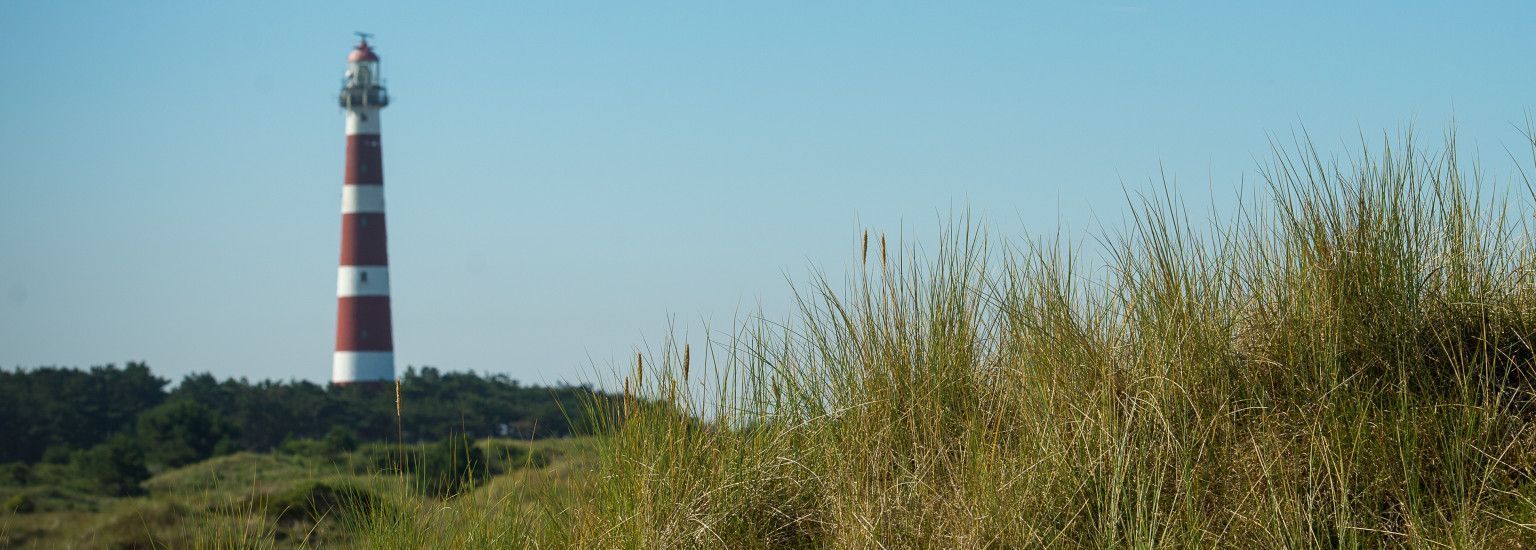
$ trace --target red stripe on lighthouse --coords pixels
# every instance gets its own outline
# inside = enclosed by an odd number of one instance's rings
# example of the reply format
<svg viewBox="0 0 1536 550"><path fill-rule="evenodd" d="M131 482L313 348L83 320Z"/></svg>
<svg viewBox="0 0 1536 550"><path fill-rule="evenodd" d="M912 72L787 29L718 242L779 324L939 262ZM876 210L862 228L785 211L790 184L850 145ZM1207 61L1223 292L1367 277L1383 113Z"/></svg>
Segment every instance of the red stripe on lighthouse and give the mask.
<svg viewBox="0 0 1536 550"><path fill-rule="evenodd" d="M384 213L351 213L342 215L342 233L340 259L340 264L352 266L359 265L383 266L388 264L386 227Z"/></svg>
<svg viewBox="0 0 1536 550"><path fill-rule="evenodd" d="M392 351L391 309L389 296L357 296L338 298L338 322L336 332L336 351Z"/></svg>
<svg viewBox="0 0 1536 550"><path fill-rule="evenodd" d="M347 136L347 161L345 166L344 183L355 184L383 184L383 174L381 144L381 136L377 134L357 134Z"/></svg>

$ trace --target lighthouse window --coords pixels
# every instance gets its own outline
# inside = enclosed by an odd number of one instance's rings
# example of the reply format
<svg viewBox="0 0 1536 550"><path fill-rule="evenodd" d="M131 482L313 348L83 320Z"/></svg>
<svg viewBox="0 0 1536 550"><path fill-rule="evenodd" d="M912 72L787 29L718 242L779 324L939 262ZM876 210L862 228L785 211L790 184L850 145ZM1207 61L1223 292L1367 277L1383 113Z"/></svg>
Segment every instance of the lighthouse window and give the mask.
<svg viewBox="0 0 1536 550"><path fill-rule="evenodd" d="M368 279L368 275L366 271L363 271L359 273L360 282L365 283L367 283Z"/></svg>
<svg viewBox="0 0 1536 550"><path fill-rule="evenodd" d="M368 338L368 331L365 329L361 330L360 331L360 339L365 340L369 339Z"/></svg>
<svg viewBox="0 0 1536 550"><path fill-rule="evenodd" d="M368 218L365 216L363 216L358 218L360 226L366 227L368 225L367 222Z"/></svg>

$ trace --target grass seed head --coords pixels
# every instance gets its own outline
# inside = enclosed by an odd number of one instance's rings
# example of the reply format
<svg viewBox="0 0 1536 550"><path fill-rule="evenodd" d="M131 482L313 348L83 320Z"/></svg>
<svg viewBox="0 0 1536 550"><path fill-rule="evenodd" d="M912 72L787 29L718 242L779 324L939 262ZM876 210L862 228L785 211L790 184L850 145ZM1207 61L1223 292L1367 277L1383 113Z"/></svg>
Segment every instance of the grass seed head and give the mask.
<svg viewBox="0 0 1536 550"><path fill-rule="evenodd" d="M869 238L868 231L867 229L863 231L861 249L861 262L865 265L867 265L868 256Z"/></svg>

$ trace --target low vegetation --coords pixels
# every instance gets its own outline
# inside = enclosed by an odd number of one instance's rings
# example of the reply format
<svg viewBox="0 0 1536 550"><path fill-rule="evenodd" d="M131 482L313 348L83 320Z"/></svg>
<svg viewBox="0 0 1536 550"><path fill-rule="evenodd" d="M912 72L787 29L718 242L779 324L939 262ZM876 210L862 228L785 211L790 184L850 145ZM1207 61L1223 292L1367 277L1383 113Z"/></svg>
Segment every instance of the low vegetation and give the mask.
<svg viewBox="0 0 1536 550"><path fill-rule="evenodd" d="M447 502L473 502L480 495L504 491L492 487L476 488L494 480L515 480L522 485L541 482L550 487L565 485L558 471L590 454L585 439L525 441L492 439L475 441L456 436L439 442L410 445L367 444L351 452L304 454L242 452L214 458L157 474L137 486L136 497L114 497L53 485L0 483L0 499L6 507L0 518L0 547L93 547L320 546L356 542L381 532L384 526L412 525L426 512L443 508ZM483 457L475 462L456 461L451 454L466 453ZM401 464L411 465L403 476Z"/></svg>

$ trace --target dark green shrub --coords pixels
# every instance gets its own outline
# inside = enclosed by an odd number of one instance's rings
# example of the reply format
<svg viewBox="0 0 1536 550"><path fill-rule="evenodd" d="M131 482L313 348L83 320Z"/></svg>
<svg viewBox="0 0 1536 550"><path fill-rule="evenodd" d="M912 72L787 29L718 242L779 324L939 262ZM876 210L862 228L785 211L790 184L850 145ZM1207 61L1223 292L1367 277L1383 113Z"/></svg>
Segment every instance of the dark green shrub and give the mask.
<svg viewBox="0 0 1536 550"><path fill-rule="evenodd" d="M0 485L24 486L31 482L32 478L32 474L31 467L26 464L17 462L0 465Z"/></svg>
<svg viewBox="0 0 1536 550"><path fill-rule="evenodd" d="M36 511L37 506L31 495L25 492L21 492L14 495L7 499L4 504L4 509L10 513L19 514L26 514Z"/></svg>
<svg viewBox="0 0 1536 550"><path fill-rule="evenodd" d="M73 481L77 479L77 474L69 462L62 464L40 463L29 465L29 479L27 485L32 486L42 486L55 485L59 486L76 485Z"/></svg>
<svg viewBox="0 0 1536 550"><path fill-rule="evenodd" d="M380 499L370 491L351 483L309 481L272 496L266 504L267 513L283 521L303 520L318 521L323 518L349 518L365 515L380 505Z"/></svg>
<svg viewBox="0 0 1536 550"><path fill-rule="evenodd" d="M364 474L397 473L401 471L400 449L394 444L382 443L371 443L362 445L348 455L347 462L349 469L355 473Z"/></svg>
<svg viewBox="0 0 1536 550"><path fill-rule="evenodd" d="M525 468L539 469L548 465L550 460L547 454L541 451L534 451L526 443L509 443L497 441L492 441L487 446L487 458L491 466L492 473L503 473Z"/></svg>
<svg viewBox="0 0 1536 550"><path fill-rule="evenodd" d="M76 478L76 483L91 491L110 496L125 496L143 493L138 484L148 478L149 473L145 465L144 453L133 439L123 434L119 434L106 442L73 456L70 467Z"/></svg>
<svg viewBox="0 0 1536 550"><path fill-rule="evenodd" d="M325 442L313 439L295 438L291 438L283 442L277 449L280 453L299 456L312 457L326 457L330 455L329 449Z"/></svg>
<svg viewBox="0 0 1536 550"><path fill-rule="evenodd" d="M540 451L531 451L528 456L526 461L523 463L523 467L537 469L541 469L548 466L551 460L547 453Z"/></svg>
<svg viewBox="0 0 1536 550"><path fill-rule="evenodd" d="M227 434L215 444L213 451L213 456L224 456L237 453L242 451L238 441L231 435Z"/></svg>
<svg viewBox="0 0 1536 550"><path fill-rule="evenodd" d="M418 491L432 496L443 497L459 494L474 487L476 472L483 471L485 460L484 453L468 437L452 436L437 443L422 448L406 465L414 486Z"/></svg>
<svg viewBox="0 0 1536 550"><path fill-rule="evenodd" d="M222 441L228 439L233 430L222 418L206 406L190 400L179 400L160 405L141 414L138 419L138 434L148 462L172 467L176 467L199 461L212 456Z"/></svg>
<svg viewBox="0 0 1536 550"><path fill-rule="evenodd" d="M54 445L47 448L41 457L41 462L47 464L65 464L69 463L75 450L65 445Z"/></svg>
<svg viewBox="0 0 1536 550"><path fill-rule="evenodd" d="M327 435L324 441L329 452L333 454L337 454L354 451L358 446L358 439L356 435L353 431L341 426L336 426Z"/></svg>

